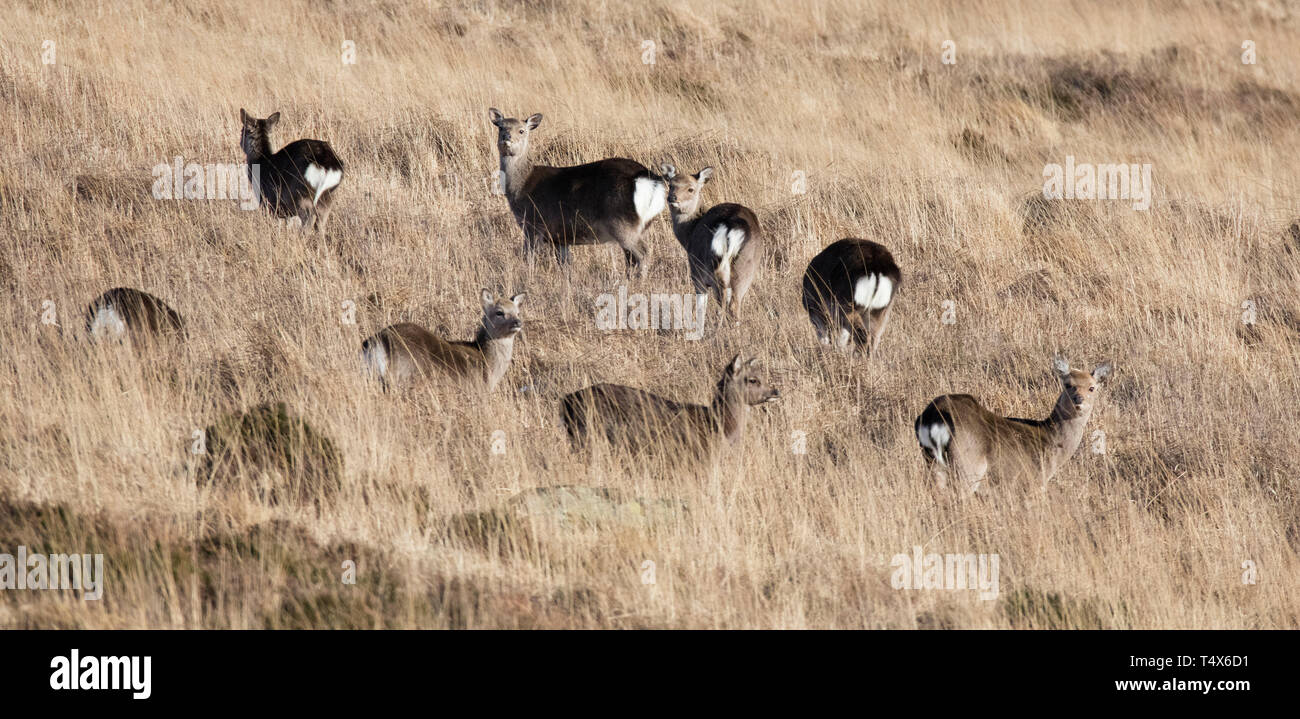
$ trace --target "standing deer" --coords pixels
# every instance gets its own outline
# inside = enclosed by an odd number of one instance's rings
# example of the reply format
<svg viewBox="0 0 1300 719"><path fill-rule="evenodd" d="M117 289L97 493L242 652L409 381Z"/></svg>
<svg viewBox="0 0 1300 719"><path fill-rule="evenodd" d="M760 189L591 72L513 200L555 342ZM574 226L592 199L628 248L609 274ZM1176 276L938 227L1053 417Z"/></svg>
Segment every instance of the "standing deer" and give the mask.
<svg viewBox="0 0 1300 719"><path fill-rule="evenodd" d="M739 322L739 306L755 276L761 259L763 236L755 213L747 207L733 203L717 204L701 215L702 188L713 176L713 167L705 167L699 173L679 175L672 164L664 164L660 172L669 180L668 202L675 236L687 253L691 280L697 294L704 294L710 290L726 315L735 322Z"/></svg>
<svg viewBox="0 0 1300 719"><path fill-rule="evenodd" d="M363 342L361 356L364 368L387 387L434 375L450 376L471 385L485 385L490 393L508 370L512 355L514 337L523 329L518 310L525 294L518 294L509 299L499 298L484 288L481 293L483 312L482 324L475 338L469 342L444 340L417 324L401 323L386 327Z"/></svg>
<svg viewBox="0 0 1300 719"><path fill-rule="evenodd" d="M120 340L126 337L138 342L154 337L184 335L184 323L179 313L160 299L150 294L133 288L117 287L104 292L89 304L85 317L87 333L92 340L116 339Z"/></svg>
<svg viewBox="0 0 1300 719"><path fill-rule="evenodd" d="M570 262L570 246L616 242L624 251L628 275L645 277L647 249L641 238L648 223L664 209L667 193L667 182L636 161L620 158L612 158L570 167L554 167L534 164L529 153L529 135L540 125L542 114L534 114L523 120L504 117L496 108L489 108L490 119L498 129L498 149L500 157L500 179L511 210L525 237L525 252L531 261L538 247L544 243L551 246L561 264Z"/></svg>
<svg viewBox="0 0 1300 719"><path fill-rule="evenodd" d="M270 140L271 128L281 119L278 111L264 119L254 118L241 108L240 112L242 127L240 144L247 158L249 176L260 203L278 217L298 216L305 231L313 227L323 233L328 220L335 190L343 178L343 165L327 142L307 139L296 140L272 154Z"/></svg>
<svg viewBox="0 0 1300 719"><path fill-rule="evenodd" d="M933 400L915 421L914 428L924 456L940 487L945 487L950 473L955 474L954 481L966 486L972 493L978 490L990 468L1000 482L1023 482L1032 480L1045 484L1078 448L1101 385L1113 370L1110 361L1099 364L1090 373L1071 369L1065 358L1057 357L1053 365L1064 387L1050 415L1043 420L1002 417L987 410L971 395L944 395Z"/></svg>
<svg viewBox="0 0 1300 719"><path fill-rule="evenodd" d="M586 446L593 434L604 436L611 444L634 452L662 453L670 458L693 460L706 458L723 441L735 445L742 436L750 406L778 400L780 391L769 383L766 372L757 358L745 362L738 353L725 367L710 405L684 404L636 388L612 384L600 384L587 387L565 396L562 401L561 413L569 438L576 449Z"/></svg>
<svg viewBox="0 0 1300 719"><path fill-rule="evenodd" d="M845 238L830 244L810 262L803 279L803 304L821 342L844 350L852 339L854 350L862 351L869 357L874 354L889 318L894 297L901 285L901 272L890 253L883 245L868 240Z"/></svg>

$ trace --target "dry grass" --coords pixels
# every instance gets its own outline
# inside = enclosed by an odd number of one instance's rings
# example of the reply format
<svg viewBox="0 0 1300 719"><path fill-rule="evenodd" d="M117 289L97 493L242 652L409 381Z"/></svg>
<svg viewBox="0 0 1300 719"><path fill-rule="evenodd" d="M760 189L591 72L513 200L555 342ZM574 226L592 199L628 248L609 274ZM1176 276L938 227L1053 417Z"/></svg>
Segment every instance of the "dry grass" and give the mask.
<svg viewBox="0 0 1300 719"><path fill-rule="evenodd" d="M1300 245L1294 235L1298 18L1281 3L892 3L664 2L315 3L84 3L15 1L0 10L0 286L8 300L0 305L0 550L104 551L109 583L98 603L55 592L0 592L0 625L14 627L1097 627L1300 627L1300 436L1293 429L1300 324ZM533 142L557 163L621 154L648 164L719 168L706 200L748 203L765 223L772 247L737 329L690 342L675 334L599 332L593 321L595 297L623 282L617 248L579 249L568 281L550 265L527 271L504 200L488 192L495 161L487 107L547 115ZM1056 392L1048 361L1059 347L1079 364L1113 358L1118 374L1088 428L1106 432L1105 454L1082 448L1048 487L1004 487L978 500L948 501L930 492L911 421L933 395L966 390L1008 415L1044 416ZM783 402L756 414L740 447L702 471L668 472L654 462L571 456L557 421L557 397L592 381L618 381L701 402L735 350L761 355L782 372ZM348 166L326 240L303 236L229 202L153 200L150 168L169 161L238 162L238 109L284 112L276 140L328 139ZM366 384L355 369L360 339L391 321L412 320L468 338L481 286L527 291L526 334L509 375L492 398L466 398L442 387L393 398ZM229 412L280 400L330 438L343 457L342 489L320 508L223 494L197 482L191 434ZM878 362L868 366L820 351L797 297L802 269L820 247L848 235L888 244L905 273ZM80 341L81 311L96 294L122 284L160 295L190 319L190 343L147 359ZM1042 165L1077 160L1152 163L1157 192L1149 213L1120 202L1041 202ZM1002 597L892 589L888 557L917 545L936 552L999 553ZM555 524L509 511L511 494L553 484L608 487L638 519ZM686 264L664 217L651 227L652 270L632 291L687 292ZM664 516L645 510L656 497L687 506ZM61 330L39 323L44 301L53 301ZM940 64L940 43L956 42L957 64ZM356 41L357 64L340 62L342 40ZM1257 43L1259 64L1240 62L1245 39ZM1258 564L1258 585L1241 583L1245 560ZM807 194L791 194L792 172L807 173ZM357 302L356 325L339 321L345 300ZM358 563L357 584L340 582L346 559ZM807 454L791 452L794 431L807 432ZM656 41L656 63L642 64L643 40ZM43 41L55 41L56 63L41 64ZM1241 323L1245 300L1257 305L1257 324ZM656 584L642 584L643 561L655 562ZM491 452L494 431L505 432L505 453ZM957 322L939 321L949 299Z"/></svg>

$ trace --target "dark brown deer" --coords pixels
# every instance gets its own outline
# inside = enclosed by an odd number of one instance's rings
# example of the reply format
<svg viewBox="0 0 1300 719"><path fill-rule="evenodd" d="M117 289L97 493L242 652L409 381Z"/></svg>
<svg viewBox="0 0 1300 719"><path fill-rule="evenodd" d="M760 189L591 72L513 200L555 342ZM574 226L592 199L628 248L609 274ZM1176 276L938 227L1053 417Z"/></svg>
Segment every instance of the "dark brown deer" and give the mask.
<svg viewBox="0 0 1300 719"><path fill-rule="evenodd" d="M901 272L889 251L882 245L868 240L848 238L830 244L810 262L803 279L803 303L820 341L844 350L852 340L853 348L870 356L875 352L888 321L894 297L901 285Z"/></svg>
<svg viewBox="0 0 1300 719"><path fill-rule="evenodd" d="M281 119L278 111L264 119L254 118L241 108L240 112L242 127L240 144L247 158L249 175L260 204L270 210L275 216L284 218L296 216L301 220L304 231L314 228L322 233L328 220L334 192L342 181L344 168L328 142L306 139L296 140L272 154L270 136L272 128Z"/></svg>
<svg viewBox="0 0 1300 719"><path fill-rule="evenodd" d="M598 384L571 393L562 399L561 415L571 442L578 449L586 447L593 435L602 436L612 445L637 453L661 454L670 459L696 460L705 458L723 442L734 444L742 437L750 406L778 400L780 391L769 383L767 373L757 358L745 362L738 353L724 368L711 405L701 405L680 403L637 388L612 384Z"/></svg>
<svg viewBox="0 0 1300 719"><path fill-rule="evenodd" d="M500 157L500 180L510 208L525 237L525 252L531 261L540 246L550 246L562 265L570 261L570 246L617 242L625 254L628 275L645 276L647 249L641 238L648 223L664 209L667 193L667 182L636 161L622 158L612 158L570 167L556 167L534 164L529 152L529 134L540 125L542 114L534 114L523 120L505 117L494 107L489 112L492 123L498 128L498 149Z"/></svg>
<svg viewBox="0 0 1300 719"><path fill-rule="evenodd" d="M483 309L482 325L472 341L448 341L414 323L398 323L385 328L363 342L361 354L362 363L371 375L377 377L386 388L433 376L448 376L470 385L486 386L488 391L494 389L506 372L511 361L514 337L523 329L518 307L525 295L519 293L510 299L498 298L484 288L481 294Z"/></svg>
<svg viewBox="0 0 1300 719"><path fill-rule="evenodd" d="M153 295L133 288L117 287L105 292L92 301L86 312L86 330L91 339L97 341L130 339L136 342L165 336L184 337L184 324L181 315L162 300Z"/></svg>
<svg viewBox="0 0 1300 719"><path fill-rule="evenodd" d="M718 204L701 214L702 187L713 177L713 167L705 167L696 175L678 174L674 165L666 164L660 170L669 182L668 204L676 237L687 253L691 279L697 295L711 292L727 317L738 323L740 305L756 274L761 260L763 236L755 213L747 207L733 203Z"/></svg>

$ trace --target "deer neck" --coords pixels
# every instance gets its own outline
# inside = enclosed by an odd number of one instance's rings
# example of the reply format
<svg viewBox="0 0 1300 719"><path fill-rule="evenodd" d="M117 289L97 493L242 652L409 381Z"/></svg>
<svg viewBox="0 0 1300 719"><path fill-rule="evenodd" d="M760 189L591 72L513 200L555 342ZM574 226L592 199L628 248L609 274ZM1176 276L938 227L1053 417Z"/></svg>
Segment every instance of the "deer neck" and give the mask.
<svg viewBox="0 0 1300 719"><path fill-rule="evenodd" d="M533 171L534 165L529 151L525 149L523 153L515 155L501 155L499 168L502 174L503 189L510 203L516 203L522 194L526 181Z"/></svg>
<svg viewBox="0 0 1300 719"><path fill-rule="evenodd" d="M247 165L251 166L257 164L264 164L272 155L269 137L263 136L256 139L253 143L252 149L246 152Z"/></svg>
<svg viewBox="0 0 1300 719"><path fill-rule="evenodd" d="M680 244L686 246L700 218L701 214L698 203L692 212L683 212L675 208L670 203L669 207L674 233Z"/></svg>
<svg viewBox="0 0 1300 719"><path fill-rule="evenodd" d="M514 336L495 339L491 338L485 328L480 328L473 342L474 347L483 355L485 367L485 377L490 389L495 387L508 369L512 354Z"/></svg>
<svg viewBox="0 0 1300 719"><path fill-rule="evenodd" d="M1048 443L1046 449L1049 466L1054 469L1073 454L1081 442L1091 411L1091 405L1081 411L1073 402L1068 391L1063 390L1056 403L1051 414L1044 424L1047 434Z"/></svg>
<svg viewBox="0 0 1300 719"><path fill-rule="evenodd" d="M710 407L717 429L729 443L738 442L743 433L748 414L748 407L737 393L729 392L725 389L720 389Z"/></svg>

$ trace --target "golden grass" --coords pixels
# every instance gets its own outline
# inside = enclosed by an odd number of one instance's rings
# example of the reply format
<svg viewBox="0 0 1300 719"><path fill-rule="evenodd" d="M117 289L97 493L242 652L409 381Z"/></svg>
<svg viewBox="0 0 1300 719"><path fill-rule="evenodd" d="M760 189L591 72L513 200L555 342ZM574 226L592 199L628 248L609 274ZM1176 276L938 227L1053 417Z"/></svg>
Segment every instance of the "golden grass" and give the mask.
<svg viewBox="0 0 1300 719"><path fill-rule="evenodd" d="M9 300L0 304L0 550L104 551L109 581L98 603L60 592L0 592L2 627L665 627L752 628L1071 627L1300 627L1300 435L1293 430L1300 334L1300 240L1286 231L1296 214L1297 22L1283 3L885 3L671 2L261 3L17 3L0 8L0 285ZM705 199L751 205L767 229L770 253L743 311L744 326L691 343L672 333L597 331L594 298L623 282L617 248L578 248L570 279L547 263L530 272L520 259L521 235L489 183L496 164L488 106L515 116L544 112L534 148L558 164L622 154L647 164L718 168ZM1057 348L1079 365L1112 358L1118 371L1087 432L1105 432L1104 454L1085 444L1048 487L1002 487L976 500L950 501L931 493L911 423L930 398L948 391L969 392L1009 416L1045 416L1058 389L1048 368ZM742 444L701 472L668 472L654 462L600 454L590 465L568 451L556 412L558 396L598 380L642 386L679 399L706 402L720 367L736 350L765 357L782 375L782 402L756 413ZM283 113L275 144L307 136L330 141L347 166L326 239L304 236L230 202L153 200L150 169L179 155L192 162L238 162L238 111ZM341 495L321 511L197 489L191 435L225 412L281 400L334 440L345 460ZM360 340L391 321L409 320L469 338L481 286L529 293L513 368L495 395L480 399L435 386L403 398L381 394L355 371ZM905 280L877 361L869 365L823 352L798 302L803 267L822 246L847 235L883 241L902 265ZM81 342L81 312L94 295L121 284L162 296L191 322L186 348L150 359ZM561 524L519 519L501 508L515 492L552 485L588 485L685 503L687 511L664 521ZM1151 162L1157 191L1149 213L1118 202L1035 203L1045 162ZM891 587L889 558L919 545L936 552L999 554L1001 598L982 602L969 591L901 591ZM688 292L685 260L665 217L650 227L651 274L631 291ZM1257 44L1258 64L1241 63L1242 41ZM956 65L939 62L944 40L956 43ZM341 582L345 559L358 563L357 584ZM342 41L356 42L357 63L341 63ZM48 299L63 331L39 322ZM792 453L792 432L806 432L807 454ZM1244 561L1258 566L1258 584L1242 584ZM807 193L791 193L793 172L806 173ZM340 322L347 301L356 302L356 324ZM55 63L41 64L44 41L54 41ZM1244 301L1255 304L1256 324L1242 324ZM643 64L644 40L655 42L655 64ZM655 584L642 583L644 561L654 561ZM505 432L504 454L490 451L495 431Z"/></svg>

